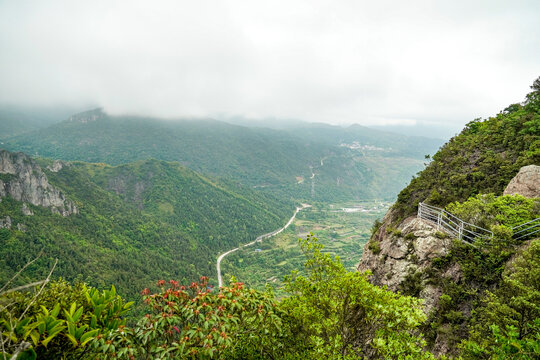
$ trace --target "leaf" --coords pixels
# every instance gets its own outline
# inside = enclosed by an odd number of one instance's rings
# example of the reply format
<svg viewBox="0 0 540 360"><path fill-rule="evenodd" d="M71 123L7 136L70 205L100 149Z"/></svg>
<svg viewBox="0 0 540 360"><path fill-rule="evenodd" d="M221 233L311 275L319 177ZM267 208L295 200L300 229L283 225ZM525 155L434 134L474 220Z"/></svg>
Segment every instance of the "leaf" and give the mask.
<svg viewBox="0 0 540 360"><path fill-rule="evenodd" d="M83 335L82 336L80 340L81 340L81 346L83 346L94 338L94 336L98 334L99 333L99 329L95 329L87 332Z"/></svg>
<svg viewBox="0 0 540 360"><path fill-rule="evenodd" d="M76 332L76 327L74 323L70 322L68 322L68 333L73 336L75 336Z"/></svg>
<svg viewBox="0 0 540 360"><path fill-rule="evenodd" d="M76 309L76 302L73 302L70 307L70 308L69 312L72 317Z"/></svg>
<svg viewBox="0 0 540 360"><path fill-rule="evenodd" d="M83 312L83 307L81 306L75 313L73 316L73 321L76 322L78 321L81 316Z"/></svg>
<svg viewBox="0 0 540 360"><path fill-rule="evenodd" d="M25 351L17 356L17 360L35 360L37 357L37 355L33 348L32 348L25 350Z"/></svg>
<svg viewBox="0 0 540 360"><path fill-rule="evenodd" d="M135 303L131 301L132 302L127 302L123 307L123 309L127 310Z"/></svg>
<svg viewBox="0 0 540 360"><path fill-rule="evenodd" d="M37 346L40 338L40 336L39 332L34 330L35 331L31 331L30 334L29 334L35 346Z"/></svg>
<svg viewBox="0 0 540 360"><path fill-rule="evenodd" d="M94 315L92 315L90 325L91 328L95 328L97 324L97 317Z"/></svg>
<svg viewBox="0 0 540 360"><path fill-rule="evenodd" d="M70 334L65 334L68 339L72 342L75 347L78 346L78 342L76 338Z"/></svg>
<svg viewBox="0 0 540 360"><path fill-rule="evenodd" d="M68 311L64 309L64 314L66 318L66 320L68 323L72 323L74 322L72 317Z"/></svg>
<svg viewBox="0 0 540 360"><path fill-rule="evenodd" d="M77 329L76 334L76 338L79 338L80 339L83 334L85 330L88 326L86 325L85 325L81 326L81 327Z"/></svg>
<svg viewBox="0 0 540 360"><path fill-rule="evenodd" d="M61 331L66 327L64 326L58 326L60 327L56 328L54 332L41 342L46 347L51 340Z"/></svg>
<svg viewBox="0 0 540 360"><path fill-rule="evenodd" d="M56 304L50 314L50 316L56 318L58 316L60 309L60 303L56 303Z"/></svg>

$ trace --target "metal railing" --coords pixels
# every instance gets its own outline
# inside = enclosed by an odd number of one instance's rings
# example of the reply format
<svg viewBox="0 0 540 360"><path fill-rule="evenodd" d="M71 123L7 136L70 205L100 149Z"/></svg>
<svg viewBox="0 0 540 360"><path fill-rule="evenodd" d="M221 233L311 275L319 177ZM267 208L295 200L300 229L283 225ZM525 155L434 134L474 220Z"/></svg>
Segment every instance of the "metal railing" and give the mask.
<svg viewBox="0 0 540 360"><path fill-rule="evenodd" d="M530 221L514 227L512 228L513 232L513 238L516 240L524 240L530 236L536 233L540 232L540 218L536 218L536 219Z"/></svg>
<svg viewBox="0 0 540 360"><path fill-rule="evenodd" d="M419 203L418 210L418 217L422 219L430 221L436 224L438 229L444 231L450 235L468 243L473 244L477 239L482 238L486 239L493 237L493 233L488 230L469 223L465 222L447 211L424 203ZM513 234L512 236L514 240L523 240L535 234L540 232L540 217L519 225L512 228Z"/></svg>
<svg viewBox="0 0 540 360"><path fill-rule="evenodd" d="M432 222L437 225L437 229L444 231L450 235L455 237L467 243L472 244L478 239L484 238L485 239L493 237L493 233L488 230L466 222L445 210L423 203L419 203L418 210L418 217L425 220Z"/></svg>

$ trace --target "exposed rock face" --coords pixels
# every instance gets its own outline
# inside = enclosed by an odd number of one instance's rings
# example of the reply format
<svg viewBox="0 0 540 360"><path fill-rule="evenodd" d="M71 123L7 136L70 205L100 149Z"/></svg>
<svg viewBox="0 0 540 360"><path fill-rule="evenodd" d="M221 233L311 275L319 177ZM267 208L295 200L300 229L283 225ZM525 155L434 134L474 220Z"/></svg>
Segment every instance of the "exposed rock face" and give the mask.
<svg viewBox="0 0 540 360"><path fill-rule="evenodd" d="M63 168L64 164L64 163L58 160L55 160L52 166L48 166L47 169L53 172L57 172L61 170Z"/></svg>
<svg viewBox="0 0 540 360"><path fill-rule="evenodd" d="M132 176L119 175L121 176L114 177L109 180L107 188L115 192L116 194L124 196L124 200L135 204L141 211L143 208L143 193L149 185L146 184L142 181L136 181ZM147 178L152 178L153 174L149 174Z"/></svg>
<svg viewBox="0 0 540 360"><path fill-rule="evenodd" d="M517 175L512 179L504 191L504 195L509 195L518 194L528 198L536 198L540 197L540 166L534 165L530 165L521 168Z"/></svg>
<svg viewBox="0 0 540 360"><path fill-rule="evenodd" d="M106 117L106 114L101 110L103 109L100 108L88 111L87 111L73 115L67 120L70 122L75 122L86 123L95 121Z"/></svg>
<svg viewBox="0 0 540 360"><path fill-rule="evenodd" d="M50 208L53 212L68 216L79 211L71 201L67 200L59 190L49 184L47 177L39 165L26 155L22 153L11 153L2 149L0 152L0 174L5 174L0 180L0 198L10 196L16 200L35 205ZM22 210L26 215L31 215L31 211L25 204Z"/></svg>
<svg viewBox="0 0 540 360"><path fill-rule="evenodd" d="M21 209L22 213L27 216L31 216L34 215L33 211L30 209L26 203L24 203Z"/></svg>
<svg viewBox="0 0 540 360"><path fill-rule="evenodd" d="M383 225L366 245L358 269L360 271L370 270L372 274L371 282L380 286L385 285L392 291L401 290L401 286L406 277L423 271L430 266L433 259L447 254L451 244L451 239L447 237L441 237L435 225L427 221L414 217L409 217L400 224L397 229L391 229L384 225L389 223L387 219L383 219ZM436 304L441 291L433 286L424 286L418 297L425 299L425 308L428 313ZM461 276L458 268L447 275L451 277Z"/></svg>
<svg viewBox="0 0 540 360"><path fill-rule="evenodd" d="M8 216L4 217L6 218L0 218L0 228L10 229L12 225L12 221L10 217Z"/></svg>

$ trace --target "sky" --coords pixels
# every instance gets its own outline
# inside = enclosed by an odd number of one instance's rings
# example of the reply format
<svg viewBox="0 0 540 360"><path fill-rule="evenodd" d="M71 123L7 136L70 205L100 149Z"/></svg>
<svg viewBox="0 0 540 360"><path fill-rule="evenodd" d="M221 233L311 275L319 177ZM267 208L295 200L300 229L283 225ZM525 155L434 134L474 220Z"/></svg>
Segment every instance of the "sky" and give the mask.
<svg viewBox="0 0 540 360"><path fill-rule="evenodd" d="M160 117L240 117L257 119L274 118L343 124L411 126L417 124L459 129L470 120L494 115L512 103L521 102L540 73L540 1L456 0L451 1L275 0L235 0L69 1L0 0L0 103L39 106L102 106L108 113L150 115Z"/></svg>

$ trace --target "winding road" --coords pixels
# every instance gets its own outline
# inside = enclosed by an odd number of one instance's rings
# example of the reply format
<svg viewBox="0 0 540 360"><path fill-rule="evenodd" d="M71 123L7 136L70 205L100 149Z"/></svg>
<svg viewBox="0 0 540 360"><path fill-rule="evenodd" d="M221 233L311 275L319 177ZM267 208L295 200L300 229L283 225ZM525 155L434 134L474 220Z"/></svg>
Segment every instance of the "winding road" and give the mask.
<svg viewBox="0 0 540 360"><path fill-rule="evenodd" d="M220 255L217 260L217 266L216 266L218 281L218 287L223 287L223 282L221 274L221 262L223 258L232 253L244 247L250 246L258 242L262 242L262 240L269 238L280 233L290 226L294 220L298 212L308 207L312 206L307 204L302 204L302 207L297 207L295 212L286 224L286 225L279 229L269 233L264 234L259 236L253 241L228 251Z"/></svg>

